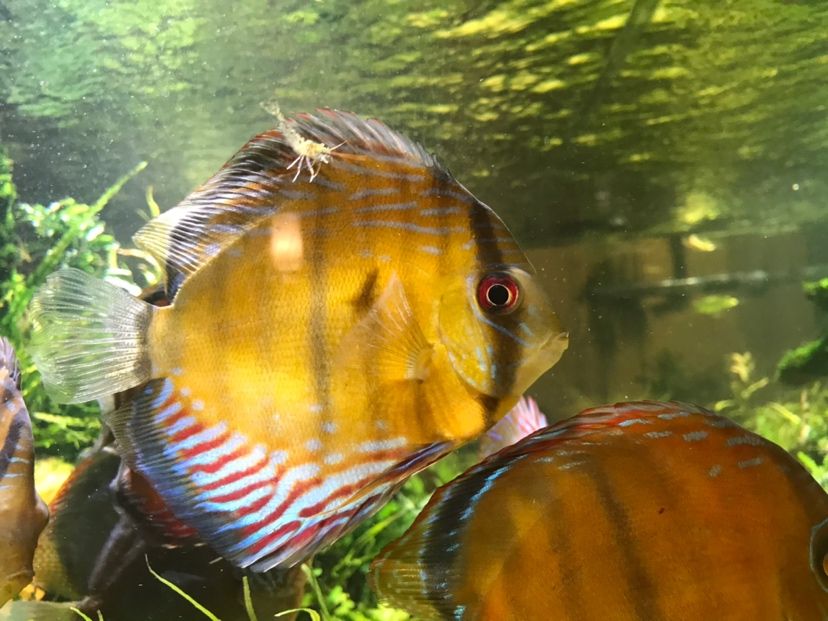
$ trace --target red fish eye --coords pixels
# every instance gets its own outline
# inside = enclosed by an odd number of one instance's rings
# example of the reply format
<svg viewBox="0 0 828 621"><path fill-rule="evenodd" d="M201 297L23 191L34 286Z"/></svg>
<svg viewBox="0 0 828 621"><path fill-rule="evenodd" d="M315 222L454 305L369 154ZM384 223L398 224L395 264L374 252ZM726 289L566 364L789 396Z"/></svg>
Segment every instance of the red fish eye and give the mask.
<svg viewBox="0 0 828 621"><path fill-rule="evenodd" d="M509 313L517 307L520 297L520 291L517 281L507 274L492 274L483 278L478 285L477 294L478 303L483 310L495 313Z"/></svg>

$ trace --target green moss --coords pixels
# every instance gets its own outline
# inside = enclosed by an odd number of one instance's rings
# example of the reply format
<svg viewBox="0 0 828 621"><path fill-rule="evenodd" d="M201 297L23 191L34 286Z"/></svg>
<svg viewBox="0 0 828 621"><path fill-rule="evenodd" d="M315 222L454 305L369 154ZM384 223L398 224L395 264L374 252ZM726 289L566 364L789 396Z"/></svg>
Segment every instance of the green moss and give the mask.
<svg viewBox="0 0 828 621"><path fill-rule="evenodd" d="M828 334L819 339L805 344L787 352L777 365L778 376L781 381L790 385L799 385L828 376Z"/></svg>
<svg viewBox="0 0 828 621"><path fill-rule="evenodd" d="M819 280L804 283L803 286L806 296L816 304L820 308L823 310L828 311L828 278L824 278Z"/></svg>

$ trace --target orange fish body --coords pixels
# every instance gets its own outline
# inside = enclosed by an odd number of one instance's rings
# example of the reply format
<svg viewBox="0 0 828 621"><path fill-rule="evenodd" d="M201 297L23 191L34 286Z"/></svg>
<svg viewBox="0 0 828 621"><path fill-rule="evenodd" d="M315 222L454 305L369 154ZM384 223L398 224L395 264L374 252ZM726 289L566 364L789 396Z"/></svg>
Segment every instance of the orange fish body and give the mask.
<svg viewBox="0 0 828 621"><path fill-rule="evenodd" d="M487 459L437 491L409 531L380 554L371 577L379 595L425 619L558 620L828 620L828 583L822 561L828 551L828 496L801 466L779 447L721 417L694 406L640 402L593 409L541 431Z"/></svg>
<svg viewBox="0 0 828 621"><path fill-rule="evenodd" d="M65 400L81 400L147 383L131 407L108 419L131 467L147 479L175 514L226 558L257 570L296 563L367 516L408 476L484 430L504 414L533 381L558 360L567 342L528 262L503 223L418 146L375 121L330 111L294 122L292 140L273 130L255 138L200 190L141 230L135 240L165 262L172 305L156 309L77 272L62 271L51 278L31 305L36 337L33 353L47 385ZM290 169L298 148L326 144L309 177Z"/></svg>
<svg viewBox="0 0 828 621"><path fill-rule="evenodd" d="M44 503L36 493L34 485L34 447L30 419L20 391L18 366L12 347L5 338L0 338L0 389L2 393L2 403L0 407L0 606L15 595L31 581L33 556L38 537L48 521L48 511Z"/></svg>

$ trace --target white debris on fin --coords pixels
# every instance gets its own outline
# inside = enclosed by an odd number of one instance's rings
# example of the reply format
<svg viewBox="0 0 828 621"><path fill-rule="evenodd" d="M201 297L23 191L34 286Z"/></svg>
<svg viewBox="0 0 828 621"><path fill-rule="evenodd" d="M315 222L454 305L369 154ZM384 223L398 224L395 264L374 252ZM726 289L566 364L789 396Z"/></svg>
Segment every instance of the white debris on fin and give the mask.
<svg viewBox="0 0 828 621"><path fill-rule="evenodd" d="M345 143L329 147L322 143L307 139L302 136L290 125L277 104L272 103L263 105L267 111L275 116L278 122L278 128L284 136L287 143L298 156L285 168L289 170L295 168L294 182L298 179L304 165L310 175L311 183L319 173L322 165L329 163L331 153Z"/></svg>

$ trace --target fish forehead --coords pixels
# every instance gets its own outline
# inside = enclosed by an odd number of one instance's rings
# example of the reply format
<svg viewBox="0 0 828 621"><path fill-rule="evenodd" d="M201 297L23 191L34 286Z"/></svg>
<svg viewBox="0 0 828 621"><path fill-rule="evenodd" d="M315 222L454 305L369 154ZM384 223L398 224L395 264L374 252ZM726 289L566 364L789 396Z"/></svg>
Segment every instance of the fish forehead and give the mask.
<svg viewBox="0 0 828 621"><path fill-rule="evenodd" d="M705 463L713 461L710 467L734 464L749 467L752 459L775 464L780 468L793 471L799 466L789 454L778 446L745 429L729 419L699 407L687 404L650 402L635 402L588 409L569 419L539 431L512 447L501 459L504 464L520 455L536 457L551 464L557 460L564 463L569 455L579 455L606 462L632 451L640 455L648 454L668 462L676 455L689 462ZM647 466L646 460L641 460L640 467L643 473Z"/></svg>

